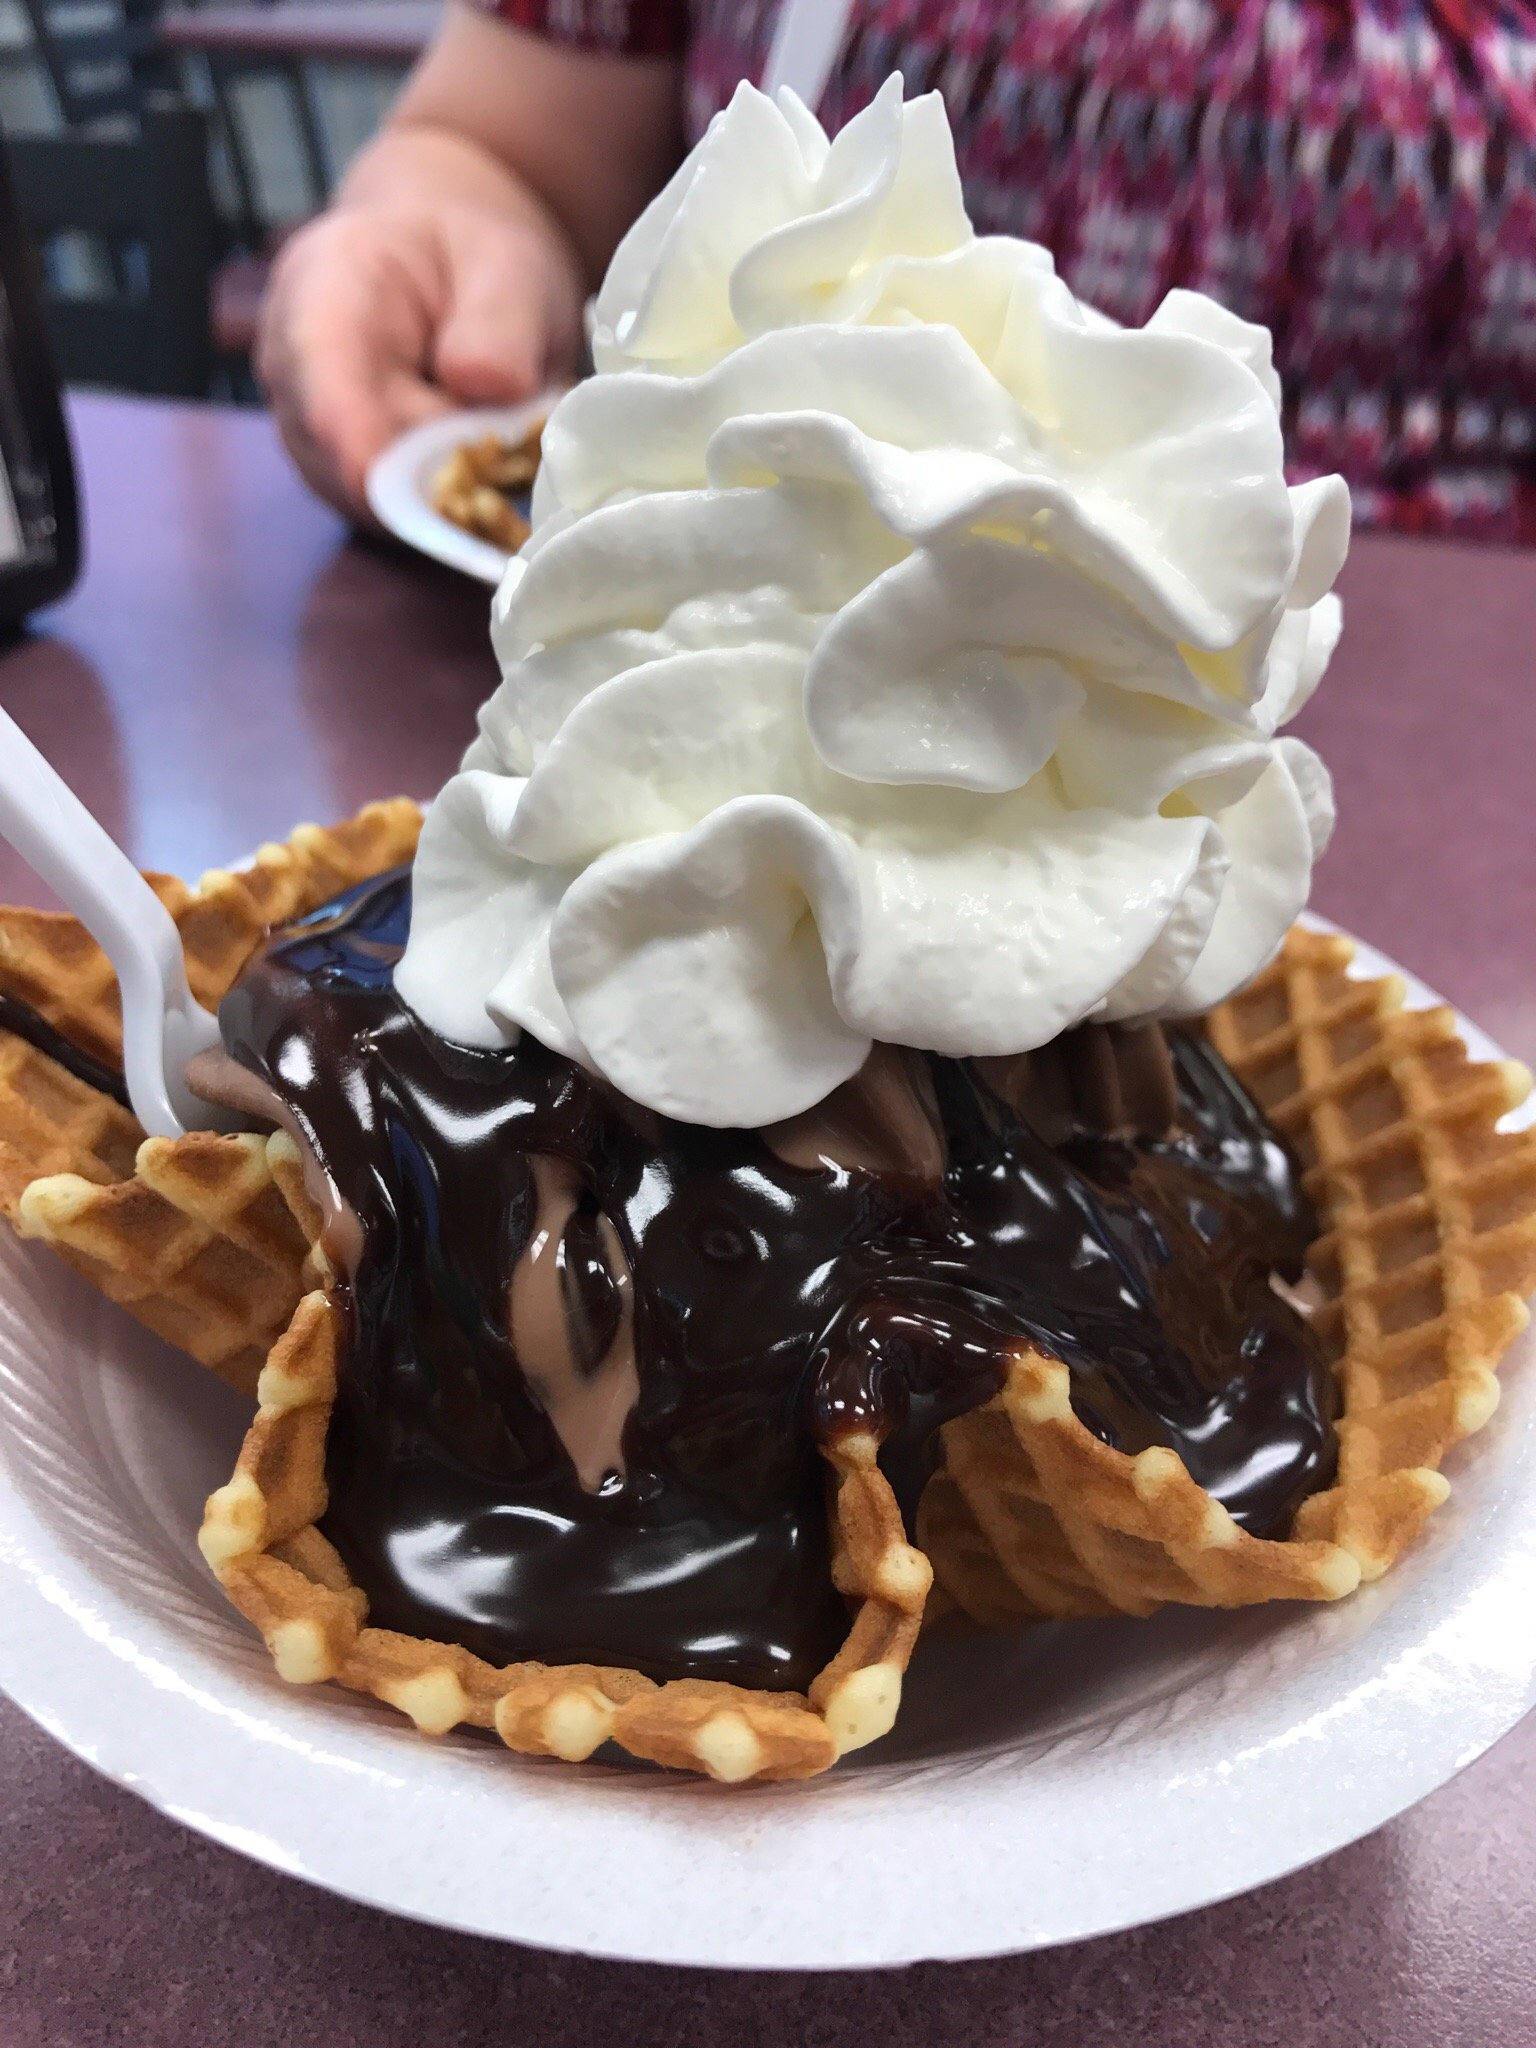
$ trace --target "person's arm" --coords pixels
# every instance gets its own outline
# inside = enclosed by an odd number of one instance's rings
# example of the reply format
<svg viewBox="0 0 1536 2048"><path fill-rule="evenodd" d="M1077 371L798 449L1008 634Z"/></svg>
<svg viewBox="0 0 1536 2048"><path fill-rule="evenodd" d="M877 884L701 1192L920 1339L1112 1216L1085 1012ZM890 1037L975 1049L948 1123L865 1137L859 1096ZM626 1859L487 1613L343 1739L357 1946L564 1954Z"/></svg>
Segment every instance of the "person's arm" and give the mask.
<svg viewBox="0 0 1536 2048"><path fill-rule="evenodd" d="M680 151L679 66L673 59L623 57L565 47L453 4L438 39L409 79L381 135L354 162L328 211L289 240L277 261L262 316L255 363L285 439L311 485L345 509L359 510L369 462L401 430L453 404L515 402L573 363L579 346L582 303L628 224L668 175Z"/></svg>

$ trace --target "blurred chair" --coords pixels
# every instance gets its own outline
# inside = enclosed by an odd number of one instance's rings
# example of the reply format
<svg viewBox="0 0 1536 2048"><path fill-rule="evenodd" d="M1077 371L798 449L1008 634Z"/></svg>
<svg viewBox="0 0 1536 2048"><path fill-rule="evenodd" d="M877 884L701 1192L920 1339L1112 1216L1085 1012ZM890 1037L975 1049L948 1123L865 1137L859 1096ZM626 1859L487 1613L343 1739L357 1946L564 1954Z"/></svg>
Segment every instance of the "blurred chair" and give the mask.
<svg viewBox="0 0 1536 2048"><path fill-rule="evenodd" d="M202 398L210 392L215 363L209 309L217 230L207 174L208 138L206 117L170 94L151 93L141 106L137 135L76 135L17 138L8 145L18 206L43 256L45 308L61 374L66 381L104 384L149 394ZM86 295L60 290L46 255L50 242L85 236L105 246L111 260L99 269L103 289Z"/></svg>
<svg viewBox="0 0 1536 2048"><path fill-rule="evenodd" d="M181 58L187 80L215 116L221 178L216 187L222 217L231 225L231 254L216 278L213 316L216 341L231 366L248 354L272 258L293 229L324 206L347 156L375 127L399 80L434 33L442 0L392 0L383 7L333 0L333 4L284 7L279 0L169 0L160 26L167 46ZM365 106L368 116L361 133L355 117Z"/></svg>
<svg viewBox="0 0 1536 2048"><path fill-rule="evenodd" d="M136 125L147 94L174 85L174 66L158 35L157 20L162 0L21 0L21 9L30 26L35 49L53 90L62 124L72 130L128 129Z"/></svg>
<svg viewBox="0 0 1536 2048"><path fill-rule="evenodd" d="M440 0L393 0L381 9L345 0L286 9L279 0L0 0L17 8L44 109L42 127L30 110L23 123L28 133L129 136L137 130L148 95L173 88L204 113L211 148L208 174L196 191L212 190L216 241L209 315L215 351L207 390L245 401L258 396L249 360L259 306L273 255L293 228L325 204L341 164L380 117L395 84L434 28ZM60 231L52 237L48 268L55 301L135 299L134 255Z"/></svg>
<svg viewBox="0 0 1536 2048"><path fill-rule="evenodd" d="M223 66L206 65L199 80L181 79L185 61L159 34L164 0L19 0L35 55L55 101L59 126L65 136L132 135L139 132L149 95L194 87L208 117L205 134L214 144L209 175L198 182L200 191L214 185L217 252L209 286L214 353L199 396L215 388L240 399L254 396L248 358L260 293L265 280L269 231L260 206L250 141L238 104L239 88ZM133 303L137 298L134 249L100 235L90 243L60 227L50 238L44 266L52 300L66 324L98 327L105 316L104 300ZM303 210L311 210L324 199L315 170L320 146L304 83L295 73L280 81L289 96L289 113L277 116L280 134L296 133L309 189L318 194ZM140 371L132 388L143 388Z"/></svg>
<svg viewBox="0 0 1536 2048"><path fill-rule="evenodd" d="M292 229L324 206L334 181L312 74L299 57L284 53L221 51L202 51L201 61L219 141L225 188L220 210L229 249L213 283L212 319L215 342L239 389L242 373L247 382L259 308L274 256ZM270 165L263 158L279 157L292 185L286 205L274 209L269 197ZM199 57L183 55L183 62L195 67Z"/></svg>

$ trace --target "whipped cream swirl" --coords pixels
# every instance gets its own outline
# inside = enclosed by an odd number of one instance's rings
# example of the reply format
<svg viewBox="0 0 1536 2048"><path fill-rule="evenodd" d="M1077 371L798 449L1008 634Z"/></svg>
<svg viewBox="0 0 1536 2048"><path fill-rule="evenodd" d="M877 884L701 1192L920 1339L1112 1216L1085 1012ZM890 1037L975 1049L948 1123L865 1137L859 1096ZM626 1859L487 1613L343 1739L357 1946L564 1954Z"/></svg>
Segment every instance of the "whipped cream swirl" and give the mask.
<svg viewBox="0 0 1536 2048"><path fill-rule="evenodd" d="M426 1023L453 1040L491 1047L526 1029L656 1111L706 1125L761 1124L805 1111L857 1070L879 1040L960 1056L1024 1052L1078 1023L1202 1012L1259 971L1300 909L1333 819L1327 771L1302 742L1275 736L1315 687L1340 630L1332 584L1348 545L1349 497L1338 477L1286 488L1269 336L1196 293L1172 292L1142 330L1119 330L1075 300L1040 247L971 232L940 98L903 102L896 77L832 142L791 94L772 102L745 84L618 249L592 315L596 376L564 398L547 427L530 540L495 596L492 633L503 676L463 765L430 808L417 861L413 925L397 986Z"/></svg>

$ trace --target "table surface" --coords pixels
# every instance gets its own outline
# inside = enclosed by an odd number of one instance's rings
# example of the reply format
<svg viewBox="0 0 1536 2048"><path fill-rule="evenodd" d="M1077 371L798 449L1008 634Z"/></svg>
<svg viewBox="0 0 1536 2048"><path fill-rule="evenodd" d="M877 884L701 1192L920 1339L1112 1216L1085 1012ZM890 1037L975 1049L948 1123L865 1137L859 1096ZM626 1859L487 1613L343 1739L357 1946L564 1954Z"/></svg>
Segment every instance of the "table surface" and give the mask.
<svg viewBox="0 0 1536 2048"><path fill-rule="evenodd" d="M412 62L431 40L442 12L443 0L273 0L271 5L239 4L170 9L159 18L158 33L172 48L209 53L234 52L336 60Z"/></svg>
<svg viewBox="0 0 1536 2048"><path fill-rule="evenodd" d="M596 1963L431 1931L324 1895L200 1839L103 1780L0 1702L0 2038L8 2048L170 2048L452 2044L747 2043L896 2048L1387 2048L1527 2048L1536 2035L1536 1716L1418 1810L1311 1870L1178 1922L1031 1957L876 1974L754 1976ZM0 659L0 700L142 862L193 875L305 820L337 817L377 794L430 791L453 767L493 676L483 591L415 559L355 541L300 489L261 415L84 398L75 405L91 553L80 591ZM1347 635L1326 685L1299 725L1335 770L1342 824L1318 879L1317 906L1415 968L1526 1059L1536 1059L1536 842L1531 796L1536 556L1363 536L1344 575ZM0 860L0 900L42 899L8 852Z"/></svg>

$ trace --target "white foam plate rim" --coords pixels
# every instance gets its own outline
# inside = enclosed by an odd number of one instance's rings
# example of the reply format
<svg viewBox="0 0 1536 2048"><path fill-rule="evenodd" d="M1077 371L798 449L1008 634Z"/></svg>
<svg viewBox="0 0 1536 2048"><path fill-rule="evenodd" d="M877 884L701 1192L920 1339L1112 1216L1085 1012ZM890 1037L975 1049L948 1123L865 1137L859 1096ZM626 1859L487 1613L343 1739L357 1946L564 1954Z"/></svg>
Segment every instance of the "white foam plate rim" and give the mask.
<svg viewBox="0 0 1536 2048"><path fill-rule="evenodd" d="M329 1687L288 1688L204 1569L192 1542L202 1496L227 1476L246 1416L234 1394L144 1331L46 1254L5 1234L0 1246L0 1681L21 1707L90 1765L212 1840L348 1897L455 1929L607 1957L744 1967L876 1966L1034 1949L1180 1913L1276 1878L1369 1832L1443 1784L1512 1727L1536 1698L1536 1381L1528 1342L1505 1365L1499 1414L1451 1458L1452 1498L1395 1572L1338 1606L1166 1613L1149 1622L1074 1624L921 1651L897 1733L821 1780L737 1789L659 1773L521 1759L469 1731L430 1744L384 1708ZM1475 1056L1501 1057L1486 1034L1462 1020ZM1391 972L1391 962L1362 945L1358 972ZM1410 1003L1439 1000L1407 974Z"/></svg>

